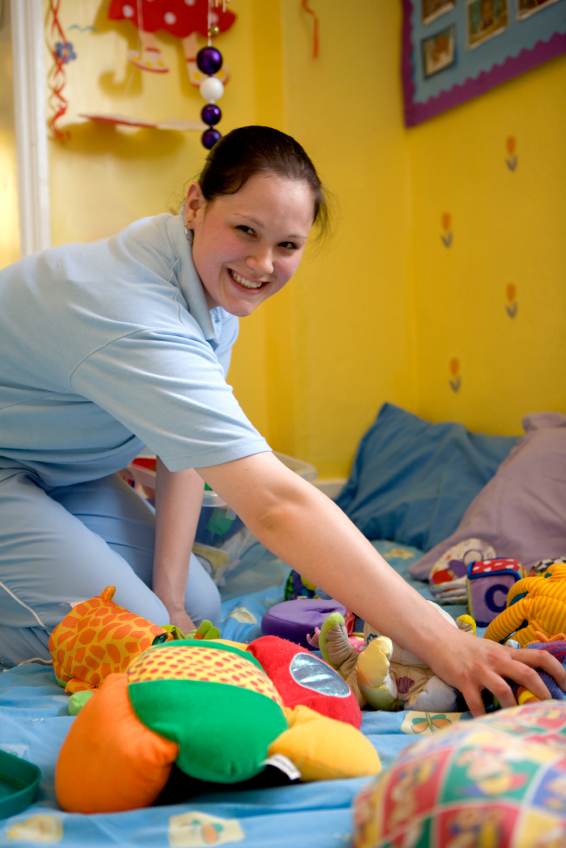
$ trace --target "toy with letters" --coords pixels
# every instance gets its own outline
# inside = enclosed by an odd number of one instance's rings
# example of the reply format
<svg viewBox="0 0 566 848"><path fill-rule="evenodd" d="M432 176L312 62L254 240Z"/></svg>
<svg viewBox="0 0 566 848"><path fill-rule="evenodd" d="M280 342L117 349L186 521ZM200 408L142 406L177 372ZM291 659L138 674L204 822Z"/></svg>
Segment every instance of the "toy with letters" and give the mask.
<svg viewBox="0 0 566 848"><path fill-rule="evenodd" d="M505 609L508 593L515 583L526 576L524 569L518 560L507 558L483 559L467 566L468 611L479 627L485 627Z"/></svg>

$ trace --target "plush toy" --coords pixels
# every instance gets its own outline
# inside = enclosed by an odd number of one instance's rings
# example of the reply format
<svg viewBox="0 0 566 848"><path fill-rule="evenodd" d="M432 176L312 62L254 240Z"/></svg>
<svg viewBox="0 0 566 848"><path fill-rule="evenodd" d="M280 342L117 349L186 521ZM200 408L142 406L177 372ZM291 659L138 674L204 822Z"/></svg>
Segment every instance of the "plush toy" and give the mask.
<svg viewBox="0 0 566 848"><path fill-rule="evenodd" d="M397 758L390 769L365 786L354 801L352 848L385 848L389 846L417 846L421 848L471 848L477 846L500 848L556 848L564 845L566 806L566 702L541 702L499 711L469 722L459 722L412 745Z"/></svg>
<svg viewBox="0 0 566 848"><path fill-rule="evenodd" d="M515 583L510 590L507 597L507 608L502 612L488 625L484 638L504 643L512 637L523 647L534 641L540 641L540 633L546 640L563 638L566 631L566 563L554 563L541 575L529 576Z"/></svg>
<svg viewBox="0 0 566 848"><path fill-rule="evenodd" d="M155 643L184 638L184 634L172 625L158 626L114 603L112 599L116 590L114 586L108 586L100 595L76 605L51 634L49 647L57 680L68 694L97 688L110 673L125 671L133 660ZM192 635L196 638L216 638L221 632L206 620Z"/></svg>
<svg viewBox="0 0 566 848"><path fill-rule="evenodd" d="M115 587L107 587L100 596L77 605L53 632L50 644L57 678L70 694L69 712L76 717L60 752L56 770L56 793L64 810L85 813L134 809L152 804L166 785L174 762L189 778L233 784L261 773L270 757L289 765L304 781L374 775L381 769L376 751L359 730L362 713L353 695L337 671L299 646L274 636L262 637L248 646L219 639L219 631L206 621L187 640L174 626L157 627L112 602Z"/></svg>
<svg viewBox="0 0 566 848"><path fill-rule="evenodd" d="M354 693L360 706L368 704L375 709L386 710L408 709L422 711L455 711L457 704L458 692L436 676L428 666L414 654L400 647L366 623L364 629L366 649L358 654L349 643L340 613L334 613L326 619L322 628L319 643L322 654L329 664L338 670ZM457 624L451 616L434 603L430 602L442 616L456 627L475 632L475 624L469 616L461 616Z"/></svg>
<svg viewBox="0 0 566 848"><path fill-rule="evenodd" d="M467 592L466 577L468 566L473 563L496 555L493 547L485 540L474 538L470 538L451 547L438 559L431 571L429 578L430 589L435 599L444 604L466 604L468 599Z"/></svg>
<svg viewBox="0 0 566 848"><path fill-rule="evenodd" d="M160 636L169 637L164 628L153 624L114 603L112 599L115 593L115 587L109 586L98 596L77 604L52 633L49 642L49 649L53 659L53 666L58 681L68 694L97 687L111 673L125 671L133 659L151 646L154 639Z"/></svg>
<svg viewBox="0 0 566 848"><path fill-rule="evenodd" d="M339 674L315 656L276 637L264 637L247 647L219 640L181 640L152 646L131 663L126 672L110 674L79 711L61 748L56 769L55 785L59 805L69 812L89 813L128 810L153 804L167 782L174 762L189 777L220 783L234 783L254 777L264 769L268 757L287 758L303 780L340 778L378 774L380 768L379 757L371 744L356 727L361 721L359 707ZM261 656L266 664L274 657L273 682L256 656ZM333 713L347 720L328 717Z"/></svg>
<svg viewBox="0 0 566 848"><path fill-rule="evenodd" d="M563 639L547 640L542 637L542 641L533 642L526 646L527 649L542 650L549 652L564 666L566 666L566 641ZM537 669L538 673L542 680L548 688L551 698L555 700L565 700L565 693L560 688L552 676L543 670ZM524 687L512 682L512 689L517 701L519 704L537 702L541 700Z"/></svg>

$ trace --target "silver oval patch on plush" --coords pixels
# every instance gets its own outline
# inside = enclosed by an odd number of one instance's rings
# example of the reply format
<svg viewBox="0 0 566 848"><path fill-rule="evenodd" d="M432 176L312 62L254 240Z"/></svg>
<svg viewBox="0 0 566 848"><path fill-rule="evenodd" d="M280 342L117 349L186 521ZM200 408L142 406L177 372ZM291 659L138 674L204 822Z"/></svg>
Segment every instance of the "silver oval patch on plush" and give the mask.
<svg viewBox="0 0 566 848"><path fill-rule="evenodd" d="M324 695L332 697L345 698L350 696L351 691L344 679L333 669L317 657L307 653L299 653L293 657L289 667L292 678L298 685Z"/></svg>

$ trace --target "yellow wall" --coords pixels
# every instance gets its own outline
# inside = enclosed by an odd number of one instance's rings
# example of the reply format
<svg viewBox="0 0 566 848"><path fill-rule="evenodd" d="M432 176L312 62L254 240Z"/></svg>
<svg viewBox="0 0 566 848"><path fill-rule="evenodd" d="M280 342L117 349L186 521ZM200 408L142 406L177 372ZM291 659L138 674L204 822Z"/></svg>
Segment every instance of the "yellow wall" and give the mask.
<svg viewBox="0 0 566 848"><path fill-rule="evenodd" d="M320 56L312 58L312 20L295 0L232 0L239 19L217 42L234 74L221 103L223 132L248 123L266 123L293 134L306 148L337 200L335 233L328 242L310 246L293 283L242 324L229 378L245 411L275 448L316 464L321 477L346 476L358 440L386 399L434 420L450 418L488 432L519 432L520 414L542 408L566 409L564 388L566 364L565 207L565 130L566 59L556 60L410 131L403 127L399 64L401 11L399 0L356 0L355 9L341 0L309 0L320 19ZM66 143L50 142L50 165L53 244L108 235L136 218L164 211L201 166L205 155L197 133L117 129L79 121L81 111L121 112L142 117L197 117L203 101L187 80L179 44L164 34L157 37L172 71L162 77L136 71L126 63L126 49L135 46L136 33L128 23L108 23L101 0L77 0L61 4L62 19L79 58L66 67L71 137ZM518 165L512 172L505 163L507 137L516 137ZM508 283L516 285L517 316L509 318L507 292ZM451 213L450 229L442 230L441 215ZM94 24L98 32L69 28ZM449 371L449 361L458 359L457 374ZM440 239L453 232L449 249Z"/></svg>
<svg viewBox="0 0 566 848"><path fill-rule="evenodd" d="M410 206L408 145L403 127L400 93L398 39L394 36L401 20L397 3L356 2L356 12L339 0L310 3L320 16L320 56L312 59L312 21L294 1L281 2L285 129L303 144L338 201L335 233L329 241L309 252L290 287L266 306L270 387L270 436L275 447L315 463L322 478L347 474L357 442L385 398L410 408L415 402L413 342L408 274Z"/></svg>
<svg viewBox="0 0 566 848"><path fill-rule="evenodd" d="M549 409L566 412L566 108L566 55L540 66L476 99L409 130L412 183L418 379L418 414L433 420L459 420L474 429L503 434L521 433L521 415ZM452 220L448 232L442 228L442 214L449 213ZM458 359L458 374L450 373L450 360ZM449 231L454 239L447 249L440 236L449 242Z"/></svg>

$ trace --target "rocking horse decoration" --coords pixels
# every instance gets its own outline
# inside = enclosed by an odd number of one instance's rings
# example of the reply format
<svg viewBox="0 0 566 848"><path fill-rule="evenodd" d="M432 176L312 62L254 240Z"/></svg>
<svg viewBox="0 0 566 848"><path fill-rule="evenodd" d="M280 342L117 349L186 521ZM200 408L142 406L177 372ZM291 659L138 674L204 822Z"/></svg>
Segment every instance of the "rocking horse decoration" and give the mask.
<svg viewBox="0 0 566 848"><path fill-rule="evenodd" d="M221 136L215 125L220 121L222 114L216 102L222 95L230 74L221 54L212 44L212 39L232 26L237 17L225 8L229 0L128 0L110 0L107 17L111 20L128 20L139 30L139 48L127 52L128 61L141 71L162 74L169 71L158 45L155 32L165 31L177 38L181 39L190 82L196 87L207 102L200 112L201 122L176 119L154 122L131 119L122 115L107 115L81 114L87 119L101 122L168 129L202 129L203 123L209 127L200 135L204 148L211 149ZM207 38L207 46L199 48L197 34Z"/></svg>
<svg viewBox="0 0 566 848"><path fill-rule="evenodd" d="M225 8L227 0L210 2L210 0L111 0L107 16L111 20L128 20L138 29L141 49L128 51L128 60L138 69L154 73L167 73L169 70L158 45L155 34L160 31L166 31L174 37L181 39L190 82L198 88L207 76L197 67L197 54L199 50L197 33L208 40L209 47L212 38L230 29L237 17ZM224 65L213 75L225 85L229 78L229 69Z"/></svg>

